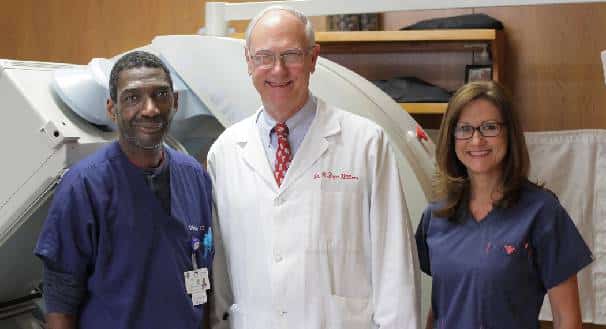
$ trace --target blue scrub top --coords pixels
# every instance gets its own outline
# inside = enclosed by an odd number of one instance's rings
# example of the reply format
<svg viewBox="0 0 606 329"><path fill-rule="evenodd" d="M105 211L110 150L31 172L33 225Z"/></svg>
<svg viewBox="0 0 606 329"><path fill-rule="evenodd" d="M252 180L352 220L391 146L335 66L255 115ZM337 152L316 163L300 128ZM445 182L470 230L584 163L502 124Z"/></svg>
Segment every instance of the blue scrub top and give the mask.
<svg viewBox="0 0 606 329"><path fill-rule="evenodd" d="M185 291L184 271L192 270L192 240L194 236L204 243L196 254L198 266L210 268L213 255L211 223L211 185L209 177L195 159L167 148L170 175L171 207L169 215L147 184L142 170L131 164L116 141L72 167L63 178L55 194L53 202L34 253L41 258L47 267L70 275L85 284L85 296L78 315L79 328L120 329L147 328L201 328L204 315L203 306L193 306L191 298Z"/></svg>
<svg viewBox="0 0 606 329"><path fill-rule="evenodd" d="M525 184L519 202L511 208L504 209L495 207L482 221L477 222L466 209L458 213L459 222L437 217L431 211L438 209L439 203L430 204L424 213L415 235L422 271L432 276L432 309L434 317L434 328L496 329L500 328L507 329L539 328L538 315L547 290L561 283L592 262L593 256L566 211L552 193L533 184Z"/></svg>

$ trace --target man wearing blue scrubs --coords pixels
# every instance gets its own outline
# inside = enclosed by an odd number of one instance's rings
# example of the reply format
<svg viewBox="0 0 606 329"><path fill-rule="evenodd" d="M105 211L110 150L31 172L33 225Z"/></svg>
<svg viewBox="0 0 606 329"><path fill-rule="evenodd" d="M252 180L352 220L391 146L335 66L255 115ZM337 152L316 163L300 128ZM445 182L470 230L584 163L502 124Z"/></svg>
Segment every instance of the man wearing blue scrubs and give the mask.
<svg viewBox="0 0 606 329"><path fill-rule="evenodd" d="M179 101L168 70L158 57L148 53L137 51L125 55L116 62L110 77L110 97L107 101L107 112L118 128L118 139L72 167L63 178L58 188L35 251L44 263L44 297L47 309L48 328L98 328L102 329L167 328L191 329L202 327L208 286L195 286L185 278L197 275L206 279L214 252L210 225L212 193L209 177L196 160L162 145Z"/></svg>

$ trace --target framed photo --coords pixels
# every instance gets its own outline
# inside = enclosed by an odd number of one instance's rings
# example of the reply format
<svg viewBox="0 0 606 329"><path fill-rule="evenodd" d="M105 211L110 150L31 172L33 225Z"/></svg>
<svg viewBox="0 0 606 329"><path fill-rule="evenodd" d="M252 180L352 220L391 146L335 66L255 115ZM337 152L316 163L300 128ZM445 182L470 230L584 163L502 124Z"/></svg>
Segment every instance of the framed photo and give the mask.
<svg viewBox="0 0 606 329"><path fill-rule="evenodd" d="M328 24L328 31L376 31L380 30L380 25L381 18L380 14L373 13L371 14L355 14L335 15L331 15L327 16Z"/></svg>
<svg viewBox="0 0 606 329"><path fill-rule="evenodd" d="M492 65L466 65L465 72L465 83L476 81L487 81L492 80Z"/></svg>

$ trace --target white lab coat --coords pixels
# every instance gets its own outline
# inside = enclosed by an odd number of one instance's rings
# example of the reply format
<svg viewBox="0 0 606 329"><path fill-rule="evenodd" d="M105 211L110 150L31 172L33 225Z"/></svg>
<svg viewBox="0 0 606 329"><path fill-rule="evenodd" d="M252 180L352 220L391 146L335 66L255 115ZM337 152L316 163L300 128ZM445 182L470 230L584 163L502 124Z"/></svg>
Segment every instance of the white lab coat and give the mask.
<svg viewBox="0 0 606 329"><path fill-rule="evenodd" d="M287 172L281 187L277 186L255 123L256 114L228 128L209 150L208 165L214 187L216 252L213 273L213 328L226 328L228 323L219 319L227 311L233 329L262 329L275 328L298 329L396 329L419 328L419 297L416 253L403 192L394 155L382 129L371 121L327 105L318 99L317 114Z"/></svg>

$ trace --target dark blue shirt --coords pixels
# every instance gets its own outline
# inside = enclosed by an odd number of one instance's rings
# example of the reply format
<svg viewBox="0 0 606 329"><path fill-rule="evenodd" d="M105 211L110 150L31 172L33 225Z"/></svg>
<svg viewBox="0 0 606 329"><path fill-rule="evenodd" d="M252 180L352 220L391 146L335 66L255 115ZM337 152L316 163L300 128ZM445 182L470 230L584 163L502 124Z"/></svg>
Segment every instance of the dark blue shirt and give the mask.
<svg viewBox="0 0 606 329"><path fill-rule="evenodd" d="M63 273L76 287L79 282L83 285L82 301L77 313L79 328L115 328L119 329L146 328L200 328L204 318L203 306L194 306L185 288L184 272L192 269L192 238L196 237L205 244L196 254L198 266L210 268L213 256L211 222L211 190L210 179L195 159L167 148L170 174L170 215L163 207L149 187L141 170L130 163L117 143L112 143L71 168L62 180L58 188L35 250L48 269L55 273Z"/></svg>
<svg viewBox="0 0 606 329"><path fill-rule="evenodd" d="M421 268L426 273L432 276L432 308L434 316L434 328L497 329L512 329L539 328L538 315L547 290L561 283L592 262L593 256L566 211L552 193L535 185L527 184L522 191L520 201L512 207L505 209L496 207L479 223L465 210L459 211L459 222L437 217L431 212L440 206L435 203L428 206L417 229L416 238Z"/></svg>

